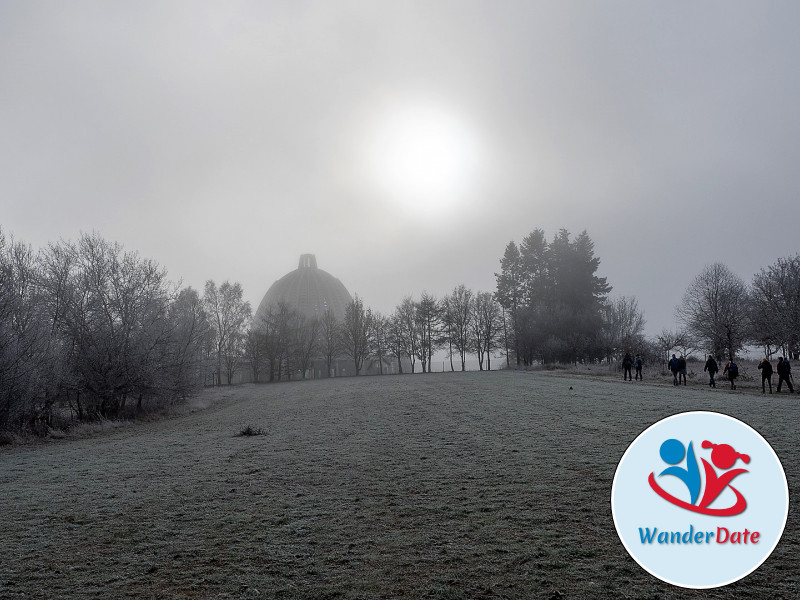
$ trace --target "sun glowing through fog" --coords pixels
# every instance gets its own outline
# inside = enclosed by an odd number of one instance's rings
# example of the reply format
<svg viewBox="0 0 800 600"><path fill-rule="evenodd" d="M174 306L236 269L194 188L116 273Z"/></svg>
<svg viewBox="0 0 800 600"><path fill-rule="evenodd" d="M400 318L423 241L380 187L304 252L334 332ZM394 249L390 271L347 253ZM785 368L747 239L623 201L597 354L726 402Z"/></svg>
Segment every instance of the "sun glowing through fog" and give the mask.
<svg viewBox="0 0 800 600"><path fill-rule="evenodd" d="M478 160L478 147L474 135L456 113L429 103L407 104L388 107L376 115L368 130L365 152L366 170L373 190L398 205L414 211L438 212L453 206L462 198L474 181Z"/></svg>

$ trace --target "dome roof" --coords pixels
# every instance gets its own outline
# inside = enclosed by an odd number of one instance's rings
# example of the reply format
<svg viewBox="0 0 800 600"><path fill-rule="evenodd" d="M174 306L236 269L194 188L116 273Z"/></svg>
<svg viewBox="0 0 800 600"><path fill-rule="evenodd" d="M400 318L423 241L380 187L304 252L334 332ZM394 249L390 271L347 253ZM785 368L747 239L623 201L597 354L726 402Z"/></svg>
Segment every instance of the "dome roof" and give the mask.
<svg viewBox="0 0 800 600"><path fill-rule="evenodd" d="M300 259L298 268L273 283L264 296L256 313L256 321L266 312L269 307L284 302L309 318L321 318L327 308L331 308L339 321L344 318L346 305L352 300L350 294L341 281L325 271L318 268L315 256L311 254L302 254Z"/></svg>

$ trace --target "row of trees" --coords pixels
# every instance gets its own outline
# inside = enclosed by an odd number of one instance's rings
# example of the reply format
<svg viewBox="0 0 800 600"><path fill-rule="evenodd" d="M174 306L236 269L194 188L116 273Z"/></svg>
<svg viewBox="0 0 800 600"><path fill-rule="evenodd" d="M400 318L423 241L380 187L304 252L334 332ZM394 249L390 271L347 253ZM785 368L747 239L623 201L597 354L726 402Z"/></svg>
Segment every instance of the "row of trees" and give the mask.
<svg viewBox="0 0 800 600"><path fill-rule="evenodd" d="M279 380L285 377L305 376L316 358L324 358L326 374L331 375L336 358L349 357L357 375L368 365L382 372L391 359L402 370L430 372L434 354L442 350L449 359L451 370L466 369L467 356L476 356L480 369L491 369L492 358L505 355L507 361L522 365L552 362L617 362L625 352L638 352L653 360L676 349L686 355L701 349L720 357L736 353L748 344L761 345L768 356L778 351L796 356L800 334L800 257L784 259L756 274L750 287L722 264L709 265L689 286L677 314L683 329L673 332L665 331L651 341L644 337L644 316L635 297L608 298L609 284L595 274L600 260L594 256L593 243L585 231L574 239L563 229L548 243L542 230L535 230L518 246L512 241L506 249L497 278L497 293L475 292L462 285L440 299L424 291L418 300L406 296L390 316L370 310L358 296L348 306L342 323L330 311L318 319L308 319L285 305L274 307L246 332L244 348L255 380Z"/></svg>
<svg viewBox="0 0 800 600"><path fill-rule="evenodd" d="M254 323L248 335L248 355L255 380L275 381L285 377L305 376L315 357L325 357L326 375L332 374L335 358L344 356L350 359L356 375L367 365L374 366L382 373L391 359L402 370L430 372L434 355L441 351L449 358L451 370L465 370L468 355L476 357L479 369L490 369L493 357L526 366L541 362L614 361L631 349L649 353L650 347L644 337L644 317L635 297L606 298L611 286L596 274L600 259L594 256L594 244L585 231L574 239L563 229L548 243L542 230L536 229L519 244L509 242L497 278L497 293L475 292L462 284L440 299L424 291L418 300L410 296L403 299L390 316L366 309L358 296L348 305L344 321L338 324L330 311L318 319L307 319L286 305L275 306Z"/></svg>
<svg viewBox="0 0 800 600"><path fill-rule="evenodd" d="M722 264L709 265L691 283L676 314L682 326L678 332L664 331L652 342L644 339L644 317L634 297L608 298L611 286L596 274L599 261L586 231L574 238L564 229L548 242L543 231L536 229L519 244L510 241L503 256L495 293L475 292L462 285L440 299L426 292L417 299L406 296L389 316L369 309L357 295L349 304L341 321L330 311L312 320L281 303L254 320L239 284L207 282L202 293L170 283L162 267L96 235L83 235L77 242L58 242L34 253L30 247L0 234L0 429L47 429L59 415L81 420L108 418L173 402L203 385L230 383L247 362L256 381L303 377L322 359L328 376L340 358L348 357L357 376L368 366L382 373L390 363L411 371L430 372L435 353L445 352L452 370L466 370L467 357L476 356L480 370L492 368L492 360L504 355L508 364L617 360L627 351L662 356L677 348L687 356L697 349L722 357L736 354L747 345L759 345L767 356L778 352L796 357L800 349L800 256L782 259L757 273L749 285Z"/></svg>
<svg viewBox="0 0 800 600"><path fill-rule="evenodd" d="M258 316L247 334L245 351L255 381L272 381L295 377L305 377L316 359L323 359L326 375L334 374L336 360L344 356L352 363L355 376L371 365L382 374L391 363L397 364L400 373L407 367L413 374L418 368L423 372L430 372L436 351L445 350L450 359L451 370L456 370L456 360L464 371L468 354L477 356L480 370L491 369L491 360L502 346L504 326L501 307L488 292L473 292L461 284L449 295L439 299L424 291L418 301L409 296L403 299L390 316L365 307L362 299L357 296L347 304L343 320L339 321L330 309L319 318L310 319L283 303L268 308L264 314Z"/></svg>
<svg viewBox="0 0 800 600"><path fill-rule="evenodd" d="M800 256L781 258L773 265L760 269L749 285L721 262L706 266L687 288L681 304L675 311L682 328L676 332L664 331L659 337L663 348L670 343L682 349L687 355L694 350L701 350L720 358L732 357L748 345L759 346L767 357L777 353L797 358L800 351Z"/></svg>
<svg viewBox="0 0 800 600"><path fill-rule="evenodd" d="M202 298L195 289L179 287L169 282L164 268L96 235L84 235L76 242L60 241L34 253L28 245L6 237L0 229L0 429L47 430L60 417L82 420L109 418L155 406L163 406L183 397L208 380L221 380L223 367L232 368L228 360L236 357L250 317L249 305L242 301L242 287L225 283L218 287L209 281Z"/></svg>
<svg viewBox="0 0 800 600"><path fill-rule="evenodd" d="M532 363L535 349L549 348L551 353L536 356L541 360L563 356L553 348L568 348L553 341L561 333L572 349L585 347L589 320L601 324L597 350L610 357L640 334L643 321L634 300L623 299L610 303L597 295L609 287L597 278L588 297L576 272L593 275L596 266L591 241L585 233L572 242L563 231L548 245L539 231L526 238L512 271L518 288L492 293L473 291L462 285L440 299L426 292L417 299L406 296L389 316L369 309L358 296L349 304L342 322L330 312L311 320L284 304L272 307L254 323L240 284L206 282L203 293L171 283L162 267L96 235L83 235L78 241L53 243L36 253L29 246L0 235L0 428L47 429L59 417L86 420L109 418L168 404L204 385L230 383L247 362L255 380L273 381L307 374L316 360L322 358L330 375L338 358L351 358L355 375L370 367L382 373L391 362L412 372L430 372L435 353L444 351L453 370L465 370L468 357L475 356L480 369L492 369L492 360L504 354ZM537 327L547 324L547 344L539 344Z"/></svg>

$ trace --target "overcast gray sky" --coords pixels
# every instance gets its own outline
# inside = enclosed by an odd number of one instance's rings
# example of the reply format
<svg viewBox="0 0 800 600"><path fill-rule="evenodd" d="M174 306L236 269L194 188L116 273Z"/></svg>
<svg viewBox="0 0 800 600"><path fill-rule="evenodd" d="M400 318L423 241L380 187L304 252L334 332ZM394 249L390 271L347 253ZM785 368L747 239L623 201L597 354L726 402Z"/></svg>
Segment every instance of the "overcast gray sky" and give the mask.
<svg viewBox="0 0 800 600"><path fill-rule="evenodd" d="M692 278L708 263L721 260L746 280L777 258L797 253L800 179L800 2L599 2L348 2L152 2L0 1L0 227L36 247L94 231L164 265L172 278L201 289L206 279L240 281L254 309L272 282L296 267L300 253L316 253L319 264L377 310L390 313L404 295L426 290L440 296L459 284L492 292L504 247L539 226L551 238L559 228L589 232L614 295L637 296L652 334L674 325L674 309Z"/></svg>

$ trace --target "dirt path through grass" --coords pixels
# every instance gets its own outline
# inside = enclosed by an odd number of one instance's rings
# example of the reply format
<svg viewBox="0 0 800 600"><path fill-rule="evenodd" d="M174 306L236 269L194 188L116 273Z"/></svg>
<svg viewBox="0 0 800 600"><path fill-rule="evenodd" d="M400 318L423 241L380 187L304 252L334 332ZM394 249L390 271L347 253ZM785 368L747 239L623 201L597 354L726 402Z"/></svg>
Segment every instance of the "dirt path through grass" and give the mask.
<svg viewBox="0 0 800 600"><path fill-rule="evenodd" d="M800 597L797 516L800 396L766 396L538 373L494 372L351 378L235 388L212 407L163 421L142 424L90 438L0 450L0 598L404 598L713 597L790 598ZM646 574L627 555L615 533L610 511L610 489L615 467L626 447L643 429L664 416L686 410L718 410L743 420L760 431L781 457L790 483L791 511L784 538L767 563L743 581L717 591L695 593L666 585ZM264 436L236 437L247 424L266 430Z"/></svg>

